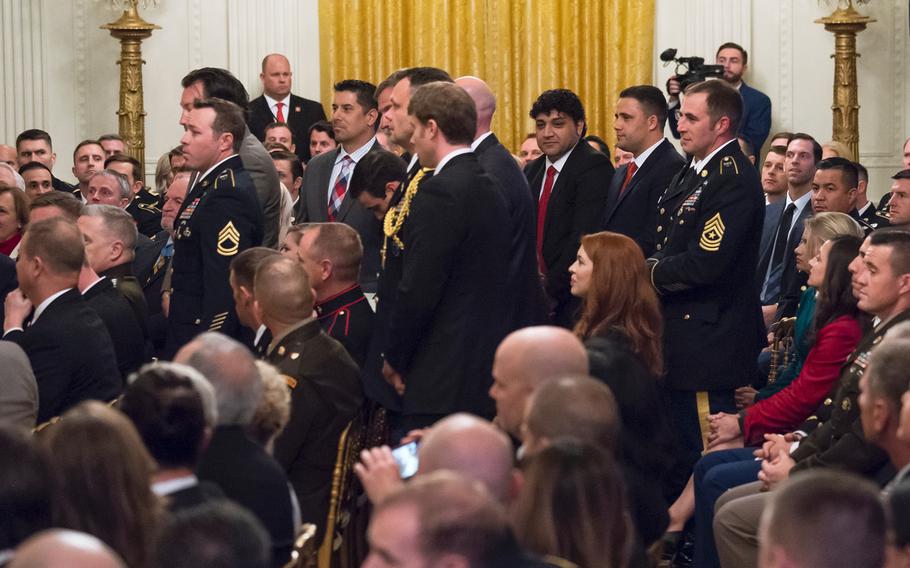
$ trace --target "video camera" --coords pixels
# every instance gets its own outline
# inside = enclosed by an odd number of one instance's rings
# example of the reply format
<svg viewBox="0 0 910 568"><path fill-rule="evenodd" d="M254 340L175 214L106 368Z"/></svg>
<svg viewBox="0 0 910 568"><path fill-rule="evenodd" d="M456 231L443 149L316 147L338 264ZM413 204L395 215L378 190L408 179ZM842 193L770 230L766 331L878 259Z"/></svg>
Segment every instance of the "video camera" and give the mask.
<svg viewBox="0 0 910 568"><path fill-rule="evenodd" d="M680 88L683 90L692 84L704 81L709 78L722 78L724 73L724 67L721 65L708 65L704 64L704 58L700 57L676 57L677 49L671 48L662 52L659 57L661 61L665 62L665 66L672 62L676 62L676 78L680 84Z"/></svg>

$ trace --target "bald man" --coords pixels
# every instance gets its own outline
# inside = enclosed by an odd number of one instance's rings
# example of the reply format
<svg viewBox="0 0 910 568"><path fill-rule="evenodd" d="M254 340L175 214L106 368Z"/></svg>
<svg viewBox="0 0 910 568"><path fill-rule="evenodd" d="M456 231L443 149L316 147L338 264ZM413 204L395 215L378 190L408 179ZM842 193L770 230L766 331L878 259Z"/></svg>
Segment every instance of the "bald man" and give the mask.
<svg viewBox="0 0 910 568"><path fill-rule="evenodd" d="M489 392L496 404L496 424L516 439L520 439L520 429L525 406L530 396L541 384L568 375L587 375L589 371L588 355L581 341L568 330L552 326L538 326L522 329L512 333L502 341L496 351L492 371L494 382Z"/></svg>
<svg viewBox="0 0 910 568"><path fill-rule="evenodd" d="M125 564L114 551L97 538L89 534L68 530L51 529L40 533L23 542L17 550L9 568L125 568Z"/></svg>
<svg viewBox="0 0 910 568"><path fill-rule="evenodd" d="M480 482L503 506L511 503L518 494L517 474L513 466L514 456L513 445L507 436L490 422L466 413L457 413L439 421L426 431L421 440L418 455L419 467L417 475L424 476L443 470L455 472L471 480ZM362 451L361 462L355 465L355 471L363 484L371 501L376 505L404 484L399 475L399 468L387 446Z"/></svg>
<svg viewBox="0 0 910 568"><path fill-rule="evenodd" d="M17 152L15 148L11 146L4 144L0 144L0 163L5 163L10 166L14 168L18 168L17 156Z"/></svg>
<svg viewBox="0 0 910 568"><path fill-rule="evenodd" d="M310 151L307 136L310 128L314 123L325 120L325 113L321 103L292 94L292 75L290 63L284 55L274 53L265 56L262 62L262 70L260 76L263 90L263 94L249 103L250 117L248 123L251 132L261 141L265 141L265 126L277 122L285 123L291 132L296 148L295 152L304 164L310 159Z"/></svg>
<svg viewBox="0 0 910 568"><path fill-rule="evenodd" d="M466 91L474 101L477 112L477 125L474 140L471 147L485 172L495 180L506 203L509 216L509 271L508 286L513 303L509 331L547 322L547 302L538 273L535 246L535 226L534 207L528 182L512 155L499 141L491 129L491 122L496 109L496 98L489 86L477 77L466 76L456 79L455 83Z"/></svg>
<svg viewBox="0 0 910 568"><path fill-rule="evenodd" d="M317 524L317 543L325 527L338 442L342 432L359 411L364 399L358 368L342 344L327 335L313 314L314 294L305 269L298 261L281 256L272 256L262 260L256 270L253 283L254 307L259 318L272 334L273 339L267 350L266 361L277 367L285 377L291 390L291 415L287 426L275 441L274 456L285 470L299 500L303 521Z"/></svg>

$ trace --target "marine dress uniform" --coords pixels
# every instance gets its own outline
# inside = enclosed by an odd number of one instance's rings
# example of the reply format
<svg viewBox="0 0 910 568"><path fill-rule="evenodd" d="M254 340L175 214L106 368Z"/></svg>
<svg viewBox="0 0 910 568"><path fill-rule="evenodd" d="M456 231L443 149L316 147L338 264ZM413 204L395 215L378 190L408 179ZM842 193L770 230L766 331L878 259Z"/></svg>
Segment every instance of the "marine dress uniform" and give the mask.
<svg viewBox="0 0 910 568"><path fill-rule="evenodd" d="M174 249L171 283L172 292L168 320L168 351L171 355L202 331L218 331L234 337L239 331L229 279L229 265L234 256L246 249L261 244L263 235L263 217L253 183L237 154L221 162L196 182L190 190L175 221Z"/></svg>
<svg viewBox="0 0 910 568"><path fill-rule="evenodd" d="M361 288L357 283L349 288L316 304L315 308L321 326L328 335L342 344L361 370L364 368L373 328L374 313Z"/></svg>
<svg viewBox="0 0 910 568"><path fill-rule="evenodd" d="M707 414L721 411L735 412L734 389L750 382L755 371L755 361L763 341L764 331L755 276L764 212L764 200L757 171L743 155L734 139L717 149L700 162L691 162L677 174L659 201L656 252L648 261L652 284L661 297L664 320L664 356L670 413L679 437L678 472L683 483L703 448L704 438L708 433Z"/></svg>

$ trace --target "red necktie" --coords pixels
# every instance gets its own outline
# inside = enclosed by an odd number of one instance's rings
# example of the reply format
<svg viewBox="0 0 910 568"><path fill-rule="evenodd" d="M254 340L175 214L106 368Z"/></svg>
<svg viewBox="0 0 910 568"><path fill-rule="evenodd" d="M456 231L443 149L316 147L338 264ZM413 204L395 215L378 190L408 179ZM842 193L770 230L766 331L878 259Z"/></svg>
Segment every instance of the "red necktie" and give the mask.
<svg viewBox="0 0 910 568"><path fill-rule="evenodd" d="M283 110L282 111L284 104L283 102L278 102L277 104L276 102L277 109L276 118L277 122L281 122L284 123L285 121Z"/></svg>
<svg viewBox="0 0 910 568"><path fill-rule="evenodd" d="M546 268L542 254L542 250L544 235L544 224L546 216L548 204L552 191L556 175L558 172L555 167L551 165L547 170L545 182L539 199L537 221L537 253L539 268L541 273L546 273Z"/></svg>
<svg viewBox="0 0 910 568"><path fill-rule="evenodd" d="M620 197L623 195L629 184L631 179L638 168L635 162L633 161L628 164L628 165L623 183L620 189L619 195Z"/></svg>

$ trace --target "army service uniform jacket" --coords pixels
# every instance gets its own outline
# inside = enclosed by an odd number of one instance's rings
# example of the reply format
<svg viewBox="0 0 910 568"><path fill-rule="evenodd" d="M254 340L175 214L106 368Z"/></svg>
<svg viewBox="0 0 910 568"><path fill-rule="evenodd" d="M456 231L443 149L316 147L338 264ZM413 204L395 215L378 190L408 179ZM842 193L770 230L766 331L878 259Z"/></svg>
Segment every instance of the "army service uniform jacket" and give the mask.
<svg viewBox="0 0 910 568"><path fill-rule="evenodd" d="M671 390L702 391L732 389L748 383L754 373L756 356L765 339L755 274L764 213L764 199L757 173L733 140L719 149L698 173L689 165L677 174L658 203L657 252L648 260L652 284L661 297L665 324L664 349L667 372L666 383Z"/></svg>
<svg viewBox="0 0 910 568"><path fill-rule="evenodd" d="M253 182L244 169L239 156L234 155L219 164L204 177L198 180L190 190L175 221L174 254L172 261L172 293L168 321L170 346L179 348L202 331L219 331L233 337L239 331L229 279L229 264L239 252L261 244L263 236L263 217Z"/></svg>

